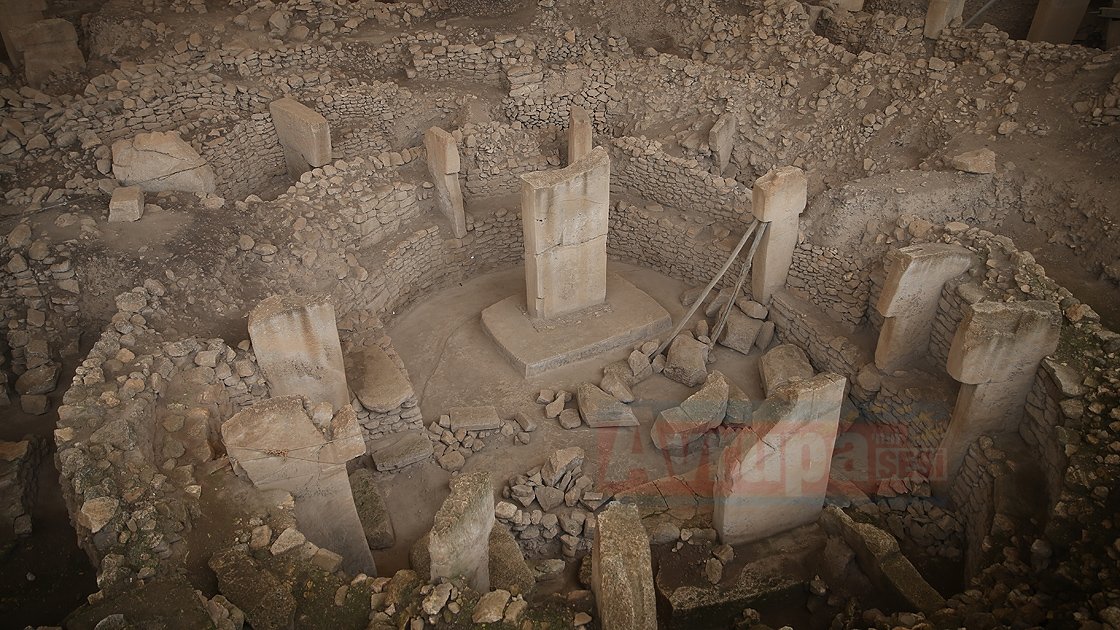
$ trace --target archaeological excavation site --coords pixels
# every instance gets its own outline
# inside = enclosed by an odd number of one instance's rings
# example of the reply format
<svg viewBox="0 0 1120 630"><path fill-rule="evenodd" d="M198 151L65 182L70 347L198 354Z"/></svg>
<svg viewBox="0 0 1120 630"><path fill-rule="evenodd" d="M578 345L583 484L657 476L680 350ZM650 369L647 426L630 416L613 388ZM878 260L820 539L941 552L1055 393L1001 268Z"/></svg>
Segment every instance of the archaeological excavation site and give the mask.
<svg viewBox="0 0 1120 630"><path fill-rule="evenodd" d="M1120 201L1120 2L1096 0L0 0L0 628L85 630L764 629L1120 629Z"/></svg>

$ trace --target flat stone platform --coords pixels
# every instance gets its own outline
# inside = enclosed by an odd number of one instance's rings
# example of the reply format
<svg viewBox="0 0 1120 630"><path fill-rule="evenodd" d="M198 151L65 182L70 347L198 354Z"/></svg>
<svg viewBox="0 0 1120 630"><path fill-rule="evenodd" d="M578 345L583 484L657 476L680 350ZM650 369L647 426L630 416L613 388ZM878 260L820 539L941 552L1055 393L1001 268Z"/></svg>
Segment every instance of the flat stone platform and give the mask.
<svg viewBox="0 0 1120 630"><path fill-rule="evenodd" d="M614 274L608 274L605 304L559 318L548 320L531 320L527 313L524 293L515 294L483 310L481 316L482 327L496 343L500 350L525 376L529 377L667 332L673 327L670 315L656 300L629 282Z"/></svg>

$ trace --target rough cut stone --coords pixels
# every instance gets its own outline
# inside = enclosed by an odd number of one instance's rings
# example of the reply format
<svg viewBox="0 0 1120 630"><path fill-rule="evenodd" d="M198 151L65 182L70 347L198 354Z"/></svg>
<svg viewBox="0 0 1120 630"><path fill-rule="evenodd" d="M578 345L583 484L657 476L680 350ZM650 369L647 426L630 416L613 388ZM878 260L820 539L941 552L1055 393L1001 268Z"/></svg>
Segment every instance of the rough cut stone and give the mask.
<svg viewBox="0 0 1120 630"><path fill-rule="evenodd" d="M695 339L688 333L682 333L675 338L669 347L663 374L667 378L694 388L707 378L707 361L709 349L706 344Z"/></svg>
<svg viewBox="0 0 1120 630"><path fill-rule="evenodd" d="M549 456L541 470L541 476L544 484L551 486L556 485L566 473L580 470L585 458L585 451L579 447L569 447L555 451Z"/></svg>
<svg viewBox="0 0 1120 630"><path fill-rule="evenodd" d="M144 192L139 186L120 186L113 191L109 206L108 222L130 222L139 220L142 216L144 211Z"/></svg>
<svg viewBox="0 0 1120 630"><path fill-rule="evenodd" d="M753 348L765 321L750 317L741 312L737 307L733 307L729 313L725 328L719 340L719 344L747 355Z"/></svg>
<svg viewBox="0 0 1120 630"><path fill-rule="evenodd" d="M198 153L175 132L138 133L134 138L117 140L112 146L112 169L114 177L126 186L137 186L146 192L175 191L202 193L213 193L216 188L214 171Z"/></svg>
<svg viewBox="0 0 1120 630"><path fill-rule="evenodd" d="M581 383L577 389L577 400L580 414L584 422L594 428L606 427L635 426L639 424L637 419L630 407L594 385L589 383Z"/></svg>
<svg viewBox="0 0 1120 630"><path fill-rule="evenodd" d="M414 396L413 388L406 374L398 367L381 347L375 345L363 349L346 357L346 374L351 388L365 409L381 413L387 413L398 409L405 401Z"/></svg>
<svg viewBox="0 0 1120 630"><path fill-rule="evenodd" d="M424 143L428 166L435 187L437 204L450 223L452 235L456 238L463 238L467 233L466 228L464 202L459 179L461 164L457 143L452 135L439 127L430 127L424 135Z"/></svg>
<svg viewBox="0 0 1120 630"><path fill-rule="evenodd" d="M283 98L270 103L269 110L279 141L284 151L289 173L293 178L297 178L306 171L329 164L332 158L332 148L329 124L325 117L314 110L291 98Z"/></svg>
<svg viewBox="0 0 1120 630"><path fill-rule="evenodd" d="M349 480L356 508L364 529L367 542L371 549L385 549L393 546L395 542L395 535L390 515L384 499L373 477L372 472L362 467L351 474Z"/></svg>
<svg viewBox="0 0 1120 630"><path fill-rule="evenodd" d="M656 600L649 543L637 506L612 502L598 517L598 533L595 537L592 552L592 589L595 594L600 626L604 630L657 630Z"/></svg>
<svg viewBox="0 0 1120 630"><path fill-rule="evenodd" d="M396 471L416 463L425 461L431 457L433 453L432 441L426 437L423 431L414 430L394 433L369 443L370 454L378 471L385 472Z"/></svg>
<svg viewBox="0 0 1120 630"><path fill-rule="evenodd" d="M790 344L783 344L773 348L763 355L759 362L759 368L764 389L768 397L780 386L794 381L805 380L813 376L814 371L804 351L797 346Z"/></svg>
<svg viewBox="0 0 1120 630"><path fill-rule="evenodd" d="M449 409L450 421L450 430L455 431L463 430L472 431L493 430L501 428L501 419L493 406L480 406L478 407L456 407Z"/></svg>
<svg viewBox="0 0 1120 630"><path fill-rule="evenodd" d="M451 480L451 492L435 516L434 525L429 536L428 547L431 566L430 573L431 579L463 577L475 591L488 592L490 587L489 570L489 541L492 527L495 523L493 489L490 473L479 472L462 475Z"/></svg>
<svg viewBox="0 0 1120 630"><path fill-rule="evenodd" d="M951 166L956 169L967 173L978 174L990 174L995 172L996 168L996 155L991 149L983 148L969 151L953 156L949 161Z"/></svg>

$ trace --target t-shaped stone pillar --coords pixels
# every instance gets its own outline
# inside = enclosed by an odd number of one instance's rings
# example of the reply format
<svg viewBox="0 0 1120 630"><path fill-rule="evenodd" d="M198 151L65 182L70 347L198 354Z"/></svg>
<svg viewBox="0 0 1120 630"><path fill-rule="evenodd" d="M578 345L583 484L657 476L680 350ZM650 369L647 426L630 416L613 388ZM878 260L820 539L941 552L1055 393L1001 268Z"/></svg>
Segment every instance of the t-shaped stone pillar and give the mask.
<svg viewBox="0 0 1120 630"><path fill-rule="evenodd" d="M606 297L606 245L608 226L610 171L609 155L604 147L596 147L584 158L562 169L522 174L522 221L524 234L526 274L526 301L530 317L536 319L555 318L603 303Z"/></svg>
<svg viewBox="0 0 1120 630"><path fill-rule="evenodd" d="M312 542L342 555L344 568L349 572L376 575L374 563L353 498L347 473L347 462L366 453L365 445L354 409L349 404L333 415L325 403L309 414L302 397L286 396L265 400L237 413L222 425L221 432L229 456L243 469L255 486L263 490L285 490L293 496L297 521L300 529Z"/></svg>
<svg viewBox="0 0 1120 630"><path fill-rule="evenodd" d="M893 372L906 366L928 351L929 340L943 285L969 268L973 259L969 251L957 245L937 244L919 244L887 252L885 265L887 273L883 288L876 305L877 309L885 318L880 334L875 355L876 367L885 372Z"/></svg>
<svg viewBox="0 0 1120 630"><path fill-rule="evenodd" d="M424 141L428 167L435 187L437 203L441 211L448 219L451 225L451 231L455 238L463 238L467 232L466 227L464 202L459 180L459 173L461 169L461 161L455 137L439 127L431 127L425 132Z"/></svg>
<svg viewBox="0 0 1120 630"><path fill-rule="evenodd" d="M779 387L754 413L752 431L742 431L719 455L714 491L714 525L724 543L733 545L762 539L772 535L816 520L824 502L847 379L832 373L823 373L806 380L793 382Z"/></svg>
<svg viewBox="0 0 1120 630"><path fill-rule="evenodd" d="M332 149L329 125L325 117L314 110L290 98L283 98L270 103L269 108L277 135L284 152L290 177L297 178L310 169L327 165L332 160Z"/></svg>
<svg viewBox="0 0 1120 630"><path fill-rule="evenodd" d="M258 363L269 384L272 396L303 395L314 403L328 402L337 410L350 402L341 347L336 324L334 308L328 301L298 296L272 296L262 301L249 315L248 330Z"/></svg>
<svg viewBox="0 0 1120 630"><path fill-rule="evenodd" d="M649 539L643 527L637 506L613 502L597 516L598 527L592 550L592 588L595 594L600 626L604 630L657 630L657 615Z"/></svg>
<svg viewBox="0 0 1120 630"><path fill-rule="evenodd" d="M1025 403L1042 359L1054 352L1058 346L1061 327L1061 312L1054 303L1046 301L981 302L968 306L952 341L946 367L948 374L962 383L949 426L941 445L945 474L934 480L934 487L941 493L947 491L958 471L969 446L983 433L1015 431L1022 417Z"/></svg>
<svg viewBox="0 0 1120 630"><path fill-rule="evenodd" d="M587 156L593 148L593 128L589 113L581 106L571 105L569 115L568 142L568 165L572 164Z"/></svg>
<svg viewBox="0 0 1120 630"><path fill-rule="evenodd" d="M481 593L489 592L489 539L491 530L495 522L494 492L489 472L477 472L462 475L451 479L451 493L436 514L429 538L429 549L432 579L461 577L466 579L471 588Z"/></svg>
<svg viewBox="0 0 1120 630"><path fill-rule="evenodd" d="M756 180L752 193L752 213L758 221L769 224L754 258L752 270L752 295L754 300L764 304L768 303L774 291L785 286L798 238L799 223L798 218L807 204L807 178L801 168L786 166L774 169Z"/></svg>

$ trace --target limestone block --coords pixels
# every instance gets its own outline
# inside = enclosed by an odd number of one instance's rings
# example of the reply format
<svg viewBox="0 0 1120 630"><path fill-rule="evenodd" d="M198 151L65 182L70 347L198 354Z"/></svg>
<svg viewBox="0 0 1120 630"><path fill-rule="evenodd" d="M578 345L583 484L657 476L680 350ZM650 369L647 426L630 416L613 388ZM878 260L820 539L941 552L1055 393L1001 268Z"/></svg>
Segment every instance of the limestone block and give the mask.
<svg viewBox="0 0 1120 630"><path fill-rule="evenodd" d="M114 177L126 186L139 186L144 192L176 191L203 193L213 193L216 187L214 171L208 163L187 143L174 132L139 133L134 138L117 140L112 146L112 169Z"/></svg>
<svg viewBox="0 0 1120 630"><path fill-rule="evenodd" d="M347 476L347 462L366 453L365 445L354 409L347 405L318 424L305 407L304 399L295 395L265 400L239 412L222 424L221 432L228 454L261 490L285 490L295 498L296 518L302 532L317 545L340 553L345 559L344 564L349 572L362 571L372 575L375 569Z"/></svg>
<svg viewBox="0 0 1120 630"><path fill-rule="evenodd" d="M996 168L996 154L990 149L984 148L974 150L961 153L950 158L949 163L953 168L963 172L975 174L990 174L995 172Z"/></svg>
<svg viewBox="0 0 1120 630"><path fill-rule="evenodd" d="M612 502L598 517L598 533L594 540L592 552L592 589L595 594L600 626L605 630L655 630L657 626L656 601L649 542L637 506Z"/></svg>
<svg viewBox="0 0 1120 630"><path fill-rule="evenodd" d="M567 164L572 164L589 155L593 147L593 126L588 112L584 108L577 105L571 105L569 115Z"/></svg>
<svg viewBox="0 0 1120 630"><path fill-rule="evenodd" d="M579 411L581 416L586 423L593 428L606 427L637 426L639 422L630 407L593 384L583 383L578 386L576 393Z"/></svg>
<svg viewBox="0 0 1120 630"><path fill-rule="evenodd" d="M142 216L144 211L144 192L139 186L122 186L114 189L109 206L108 222L130 222L139 220Z"/></svg>
<svg viewBox="0 0 1120 630"><path fill-rule="evenodd" d="M600 304L606 299L606 245L610 176L610 159L605 148L597 147L584 158L563 169L531 173L522 176L522 221L525 243L527 306L532 318L554 318Z"/></svg>
<svg viewBox="0 0 1120 630"><path fill-rule="evenodd" d="M1039 300L1020 302L980 302L966 307L964 316L954 336L945 368L952 377L963 383L974 384L1011 380L1034 374L1043 358L1056 350L1059 339L1062 317L1059 307L1052 302Z"/></svg>
<svg viewBox="0 0 1120 630"><path fill-rule="evenodd" d="M0 15L4 15L4 19L0 21L0 36L3 40L9 61L18 68L22 63L22 56L16 40L23 28L31 24L43 20L43 13L46 9L46 0L3 0L0 4Z"/></svg>
<svg viewBox="0 0 1120 630"><path fill-rule="evenodd" d="M676 407L664 410L657 417L651 429L651 438L655 446L662 450L682 448L688 444L700 438L704 433L721 425L727 414L730 385L723 374L718 371L711 371L703 387Z"/></svg>
<svg viewBox="0 0 1120 630"><path fill-rule="evenodd" d="M885 260L887 275L876 308L885 318L876 349L876 364L882 371L891 372L902 368L928 353L929 340L943 286L949 280L965 272L972 263L972 255L968 250L956 245L934 243L915 245L888 251Z"/></svg>
<svg viewBox="0 0 1120 630"><path fill-rule="evenodd" d="M294 296L272 296L262 301L249 315L248 330L260 369L268 382L273 396L304 395L314 403L329 402L337 409L349 404L350 399L333 306L327 301L317 298Z"/></svg>
<svg viewBox="0 0 1120 630"><path fill-rule="evenodd" d="M708 143L710 149L716 158L721 175L726 170L729 163L737 132L737 122L734 114L728 112L719 117L709 132Z"/></svg>
<svg viewBox="0 0 1120 630"><path fill-rule="evenodd" d="M706 344L697 340L686 332L677 336L670 345L666 357L666 361L663 376L691 387L697 386L707 378L707 361L709 349Z"/></svg>
<svg viewBox="0 0 1120 630"><path fill-rule="evenodd" d="M384 499L374 480L372 472L365 468L360 468L350 475L349 480L356 508L363 527L368 546L372 549L385 549L393 546L395 542L395 534L390 514Z"/></svg>
<svg viewBox="0 0 1120 630"><path fill-rule="evenodd" d="M17 56L23 62L25 75L29 85L40 86L55 72L78 71L85 67L85 59L77 43L77 34L72 24L65 19L53 18L26 23L21 27L10 30Z"/></svg>
<svg viewBox="0 0 1120 630"><path fill-rule="evenodd" d="M774 169L756 180L752 193L752 214L760 221L768 224L755 256L751 272L753 300L766 305L774 291L785 285L793 258L793 252L798 240L799 216L804 209L807 201L807 178L801 168L787 166Z"/></svg>
<svg viewBox="0 0 1120 630"><path fill-rule="evenodd" d="M424 135L424 142L428 166L435 188L437 205L450 222L452 235L457 239L466 236L465 207L459 179L461 164L457 143L452 135L439 127L430 127Z"/></svg>
<svg viewBox="0 0 1120 630"><path fill-rule="evenodd" d="M924 35L928 38L937 38L943 29L954 20L962 17L964 8L965 0L929 0L925 22Z"/></svg>
<svg viewBox="0 0 1120 630"><path fill-rule="evenodd" d="M831 373L823 373L804 381L793 382L779 388L754 413L753 431L742 431L720 454L716 472L714 524L724 543L733 545L757 540L817 520L824 501L847 379Z"/></svg>
<svg viewBox="0 0 1120 630"><path fill-rule="evenodd" d="M490 474L486 472L477 472L462 475L451 480L451 492L435 516L434 524L429 537L428 547L431 567L431 579L462 577L478 592L488 592L490 587L489 572L489 542L491 530L495 522L493 488Z"/></svg>
<svg viewBox="0 0 1120 630"><path fill-rule="evenodd" d="M387 413L398 409L405 401L414 396L413 388L407 376L380 346L373 345L347 356L345 361L346 373L351 388L363 407L378 413Z"/></svg>
<svg viewBox="0 0 1120 630"><path fill-rule="evenodd" d="M447 410L450 417L450 430L455 431L463 430L472 431L492 430L501 428L501 419L494 406L479 406L477 407L454 407Z"/></svg>
<svg viewBox="0 0 1120 630"><path fill-rule="evenodd" d="M727 323L719 340L719 344L747 355L752 350L765 322L745 315L738 307L733 307L728 314Z"/></svg>
<svg viewBox="0 0 1120 630"><path fill-rule="evenodd" d="M420 430L396 432L371 442L369 446L371 457L377 470L383 472L389 472L396 471L416 463L428 460L433 455L433 448L431 440Z"/></svg>
<svg viewBox="0 0 1120 630"><path fill-rule="evenodd" d="M444 175L460 173L461 168L460 155L456 141L453 135L438 127L431 127L425 132L424 139L426 157L430 171L434 174Z"/></svg>
<svg viewBox="0 0 1120 630"><path fill-rule="evenodd" d="M325 117L314 110L290 98L283 98L270 103L269 109L279 142L283 148L290 175L296 177L311 169L329 164L332 158L332 148L329 125Z"/></svg>
<svg viewBox="0 0 1120 630"><path fill-rule="evenodd" d="M762 356L759 362L759 368L764 389L768 398L781 386L791 382L807 380L813 376L814 371L804 350L794 344L782 344L771 349Z"/></svg>

